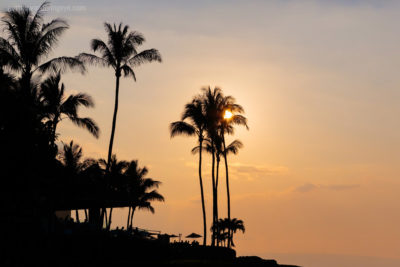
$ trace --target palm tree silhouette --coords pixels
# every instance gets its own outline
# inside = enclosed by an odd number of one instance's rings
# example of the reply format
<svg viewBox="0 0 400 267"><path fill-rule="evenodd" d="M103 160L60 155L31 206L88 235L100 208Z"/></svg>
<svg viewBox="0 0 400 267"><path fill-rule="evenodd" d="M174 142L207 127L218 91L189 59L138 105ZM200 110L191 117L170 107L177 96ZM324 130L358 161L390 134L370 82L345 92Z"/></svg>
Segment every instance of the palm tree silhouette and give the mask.
<svg viewBox="0 0 400 267"><path fill-rule="evenodd" d="M59 122L66 118L70 120L78 126L86 129L94 136L98 138L100 132L98 126L92 119L87 117L83 118L79 117L77 113L79 106L90 107L94 107L94 103L92 99L89 95L82 93L66 96L64 84L59 85L61 77L59 71L55 76L51 76L48 78L41 84L39 94L39 100L44 111L47 126L50 132L51 138L51 146L53 146L56 139L56 129Z"/></svg>
<svg viewBox="0 0 400 267"><path fill-rule="evenodd" d="M77 180L84 166L81 161L82 155L82 148L78 145L73 143L71 140L69 144L63 144L63 151L61 157L61 161L64 167L64 171L67 176L72 183L76 183ZM77 209L76 212L76 221L79 222L79 214Z"/></svg>
<svg viewBox="0 0 400 267"><path fill-rule="evenodd" d="M221 119L221 104L224 98L221 88L214 88L212 91L210 87L207 88L202 88L203 93L201 98L203 107L205 111L206 117L206 122L207 136L211 143L210 145L212 154L212 172L211 170L212 178L213 200L213 224L216 224L218 221L218 186L216 178L216 159L219 166L218 157L216 148L218 145L219 139L219 126ZM217 232L215 228L213 228L212 241L212 245L214 247L217 236Z"/></svg>
<svg viewBox="0 0 400 267"><path fill-rule="evenodd" d="M230 191L229 184L229 172L227 156L230 153L237 154L238 150L244 146L239 140L234 140L227 148L225 141L225 133L230 134L234 134L234 125L242 125L249 129L247 122L247 118L240 114L245 112L242 106L236 103L236 100L232 96L228 96L223 99L221 104L220 111L220 135L222 139L223 149L223 153L225 165L226 180L227 196L227 212L228 220L232 219L231 218ZM230 118L225 118L224 114L227 110L232 114ZM230 247L232 243L231 236L232 236L229 232L228 247Z"/></svg>
<svg viewBox="0 0 400 267"><path fill-rule="evenodd" d="M146 167L140 168L137 160L132 160L128 165L124 173L127 180L126 183L126 189L131 203L134 203L129 208L128 212L127 227L128 229L132 227L134 213L137 208L141 210L147 210L154 213L154 208L151 204L152 201L164 201L164 197L154 188L158 188L161 182L154 180L151 178L145 178L149 170Z"/></svg>
<svg viewBox="0 0 400 267"><path fill-rule="evenodd" d="M94 54L82 53L79 55L79 59L90 64L111 67L114 69L116 78L115 101L110 140L109 145L107 161L107 171L110 164L113 147L114 136L115 132L117 113L118 109L119 87L120 78L123 73L125 77L132 77L136 82L136 77L133 68L147 62L157 61L161 63L161 54L155 49L149 49L138 53L137 48L140 45L145 41L143 35L135 31L131 32L130 33L128 25L123 26L121 22L118 27L114 24L112 27L109 23L104 23L105 29L108 35L108 40L105 42L99 39L93 39L91 42L91 47L94 52L98 51L101 55L100 57Z"/></svg>
<svg viewBox="0 0 400 267"><path fill-rule="evenodd" d="M231 219L225 218L224 219L220 219L215 223L211 226L211 231L215 232L216 230L217 234L216 240L217 239L227 245L227 247L231 247L229 243L230 241L232 246L235 246L233 242L233 233L235 233L238 231L242 231L244 234L245 230L245 229L243 221L236 218ZM225 243L226 239L229 242Z"/></svg>
<svg viewBox="0 0 400 267"><path fill-rule="evenodd" d="M206 118L201 99L197 97L189 103L185 105L185 108L180 121L178 121L171 123L170 128L171 138L180 135L195 136L198 138L199 148L198 150L199 154L199 165L198 169L199 177L200 188L202 208L203 220L203 244L205 247L207 240L207 230L206 213L205 206L203 185L202 174L202 154L203 142L205 138L206 130Z"/></svg>
<svg viewBox="0 0 400 267"><path fill-rule="evenodd" d="M123 173L128 168L129 162L123 160L121 161L117 160L115 153L111 158L108 168L107 172L107 163L109 162L104 159L99 159L99 164L104 168L106 175L106 181L108 189L113 193L121 194L121 190L124 186L123 179ZM107 220L106 209L103 210L102 217L105 215L106 229L109 230L111 226L112 220L112 213L113 209L112 206L109 210L108 218Z"/></svg>
<svg viewBox="0 0 400 267"><path fill-rule="evenodd" d="M59 38L69 27L65 20L57 18L48 23L43 23L43 18L45 11L49 6L49 2L44 2L34 14L28 7L24 6L20 8L12 8L6 11L2 19L5 26L6 38L0 37L0 56L3 60L3 63L10 69L21 74L21 86L25 93L29 93L32 78L35 73L43 74L49 71L55 72L60 70L64 71L67 68L78 69L83 73L85 69L81 61L76 58L63 56L51 59L45 62L42 62L52 50L57 43Z"/></svg>

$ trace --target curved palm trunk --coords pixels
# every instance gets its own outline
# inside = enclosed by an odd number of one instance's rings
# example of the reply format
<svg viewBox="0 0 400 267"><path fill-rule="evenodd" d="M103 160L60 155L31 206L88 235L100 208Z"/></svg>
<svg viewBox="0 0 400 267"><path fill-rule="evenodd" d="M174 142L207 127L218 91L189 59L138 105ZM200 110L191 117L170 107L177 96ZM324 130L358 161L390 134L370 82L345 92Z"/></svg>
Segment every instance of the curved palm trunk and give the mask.
<svg viewBox="0 0 400 267"><path fill-rule="evenodd" d="M224 159L225 165L226 179L227 197L227 215L229 223L231 220L231 216L230 211L231 211L230 204L230 197L229 178L229 174L227 158L226 151L226 146L223 132L222 135L223 144L224 152ZM230 248L233 243L232 242L232 234L230 229L228 227L228 247Z"/></svg>
<svg viewBox="0 0 400 267"><path fill-rule="evenodd" d="M215 154L213 150L212 155L212 173L213 199L213 225L217 225L215 224L219 221L215 218L217 218L217 212L216 207L217 209L216 200L216 190L215 171ZM212 242L211 246L215 246L215 242L217 237L217 234L216 227L213 227ZM212 145L213 147L213 142Z"/></svg>
<svg viewBox="0 0 400 267"><path fill-rule="evenodd" d="M219 175L219 171L220 157L217 153L216 158L216 176L215 193L215 197L216 213L216 217L215 219L217 223L218 221L218 191ZM220 228L218 223L217 225L217 230L219 236L220 234ZM218 238L217 241L217 246L219 246L221 242L220 238Z"/></svg>
<svg viewBox="0 0 400 267"><path fill-rule="evenodd" d="M132 228L133 224L133 217L136 207L132 207L131 215L130 222L130 228Z"/></svg>
<svg viewBox="0 0 400 267"><path fill-rule="evenodd" d="M118 108L119 90L119 83L120 75L116 74L116 85L115 102L113 118L112 125L110 140L109 145L107 163L107 171L109 171L113 146L114 137L115 131L117 114Z"/></svg>
<svg viewBox="0 0 400 267"><path fill-rule="evenodd" d="M119 86L120 74L118 73L116 73L116 84L115 99L115 103L113 116L111 133L109 145L107 161L106 171L109 172L111 159L113 146L115 132L117 115L118 110L119 94ZM106 216L106 226L107 224L107 214ZM104 210L106 209L104 208L103 208Z"/></svg>
<svg viewBox="0 0 400 267"><path fill-rule="evenodd" d="M203 140L200 136L199 141L199 177L201 196L202 207L203 219L203 246L206 246L207 240L207 234L206 215L205 207L204 194L203 187L202 174L202 170L201 172L202 166L202 144Z"/></svg>

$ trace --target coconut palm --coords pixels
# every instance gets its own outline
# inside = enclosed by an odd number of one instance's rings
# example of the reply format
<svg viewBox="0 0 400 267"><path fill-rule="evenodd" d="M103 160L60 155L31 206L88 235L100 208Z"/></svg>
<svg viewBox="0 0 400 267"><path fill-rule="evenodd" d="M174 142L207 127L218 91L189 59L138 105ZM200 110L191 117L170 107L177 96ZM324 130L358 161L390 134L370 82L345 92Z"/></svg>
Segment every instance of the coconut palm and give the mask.
<svg viewBox="0 0 400 267"><path fill-rule="evenodd" d="M205 247L207 240L207 229L206 214L204 196L202 174L202 154L203 142L205 138L206 132L206 118L201 99L199 97L195 97L191 102L185 105L185 108L180 121L178 121L171 123L170 128L171 138L179 135L196 136L198 140L199 147L198 151L199 155L199 163L198 169L200 188L202 208L203 220L203 244Z"/></svg>
<svg viewBox="0 0 400 267"><path fill-rule="evenodd" d="M76 58L63 56L47 60L48 55L53 49L57 43L59 38L69 27L65 20L58 18L54 19L48 23L44 23L43 18L45 11L49 6L49 2L44 2L34 14L27 6L16 8L12 8L7 10L2 18L6 33L5 38L0 37L0 55L6 67L21 74L21 89L28 95L32 78L34 74L42 74L51 71L55 72L60 70L64 70L68 68L77 69L84 73L85 70L84 65Z"/></svg>
<svg viewBox="0 0 400 267"><path fill-rule="evenodd" d="M234 235L237 231L241 231L243 233L245 233L245 228L244 223L242 220L235 218L228 220L228 227L230 235L229 240L231 246L235 247L234 243L233 242L233 233Z"/></svg>
<svg viewBox="0 0 400 267"><path fill-rule="evenodd" d="M145 40L142 34L135 31L131 32L126 24L124 27L121 22L118 26L107 23L104 24L108 37L107 43L99 39L93 39L91 42L91 48L94 52L98 52L102 55L98 56L93 54L83 53L79 54L79 59L90 64L111 67L114 69L116 80L115 97L115 101L111 133L108 152L107 163L107 170L111 160L118 108L119 92L119 86L120 78L122 74L126 77L132 77L136 82L136 77L133 68L147 62L157 61L161 63L161 57L159 52L155 49L151 49L140 52L137 51L138 46L142 44Z"/></svg>
<svg viewBox="0 0 400 267"><path fill-rule="evenodd" d="M57 74L46 79L40 86L39 98L45 114L45 118L47 119L46 124L49 129L51 137L51 144L53 147L56 137L56 131L58 123L64 119L67 118L75 124L86 129L94 136L98 139L99 133L99 129L96 123L89 117L82 118L78 116L78 110L79 106L89 107L93 107L94 103L92 99L89 95L82 93L76 94L72 94L67 97L65 93L65 88L63 83L60 84L61 77L59 71Z"/></svg>
<svg viewBox="0 0 400 267"><path fill-rule="evenodd" d="M235 233L238 231L242 231L244 234L245 230L245 229L243 221L235 218L231 219L225 218L224 219L220 219L215 223L212 226L210 230L212 231L216 231L217 233L217 237L216 237L218 240L223 242L229 247L229 243L230 241L232 246L234 246L232 239L233 239L233 233ZM228 242L226 243L225 243L226 239Z"/></svg>
<svg viewBox="0 0 400 267"><path fill-rule="evenodd" d="M127 228L132 228L133 218L136 209L147 210L154 213L154 208L151 204L152 201L164 201L164 197L154 188L158 188L161 182L154 180L151 178L145 178L149 170L146 167L140 168L137 160L132 160L128 165L124 173L125 178L127 179L126 184L126 189L129 197L129 201L133 204L129 207L128 211Z"/></svg>
<svg viewBox="0 0 400 267"><path fill-rule="evenodd" d="M212 168L211 173L212 179L213 201L213 224L216 224L218 221L218 190L216 176L216 160L218 166L218 157L215 149L219 142L219 131L221 108L221 104L224 98L221 88L214 88L213 90L209 87L202 89L203 93L201 97L202 104L205 112L206 120L206 130L208 139L210 139L211 143L210 145L212 150ZM217 231L214 231L212 235L212 244L214 247L217 235Z"/></svg>
<svg viewBox="0 0 400 267"><path fill-rule="evenodd" d="M108 189L111 193L116 193L120 194L124 189L123 187L125 186L123 177L125 170L129 167L129 162L123 160L121 161L117 160L116 154L112 155L110 163L104 159L99 159L100 166L102 166L106 173L106 177ZM106 216L105 217L106 227L109 230L111 226L113 209L112 206L109 210L108 219L106 209L103 209L102 217ZM107 169L107 164L108 166L108 172Z"/></svg>
<svg viewBox="0 0 400 267"><path fill-rule="evenodd" d="M226 182L227 196L227 212L228 220L232 219L231 218L230 191L229 184L229 170L228 165L227 154L231 153L236 154L243 145L240 141L236 140L227 147L225 141L225 134L234 134L234 125L241 125L246 127L246 129L249 129L247 123L247 118L240 114L245 112L241 105L237 104L235 99L231 96L227 96L220 102L219 113L218 117L220 121L219 125L223 148L223 154L225 165ZM228 241L228 247L232 246L230 238ZM231 236L229 234L229 239Z"/></svg>
<svg viewBox="0 0 400 267"><path fill-rule="evenodd" d="M83 165L81 161L82 157L82 148L78 145L73 143L71 140L69 144L63 144L63 151L61 157L61 161L63 165L64 169L64 171L70 180L71 179L75 184L77 181L77 179L80 174L82 170ZM79 222L79 214L77 209L76 212L76 221Z"/></svg>

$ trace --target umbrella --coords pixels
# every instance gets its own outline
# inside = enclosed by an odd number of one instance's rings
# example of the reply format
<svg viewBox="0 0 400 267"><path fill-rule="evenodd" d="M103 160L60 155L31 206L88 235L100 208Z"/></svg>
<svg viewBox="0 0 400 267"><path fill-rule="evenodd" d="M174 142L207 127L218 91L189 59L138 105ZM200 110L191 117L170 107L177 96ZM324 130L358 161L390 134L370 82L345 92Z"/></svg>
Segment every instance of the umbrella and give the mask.
<svg viewBox="0 0 400 267"><path fill-rule="evenodd" d="M203 237L201 235L194 233L189 234L191 235L186 236L186 238L198 238Z"/></svg>
<svg viewBox="0 0 400 267"><path fill-rule="evenodd" d="M173 235L169 235L169 237L174 238L179 237L177 235L171 234Z"/></svg>

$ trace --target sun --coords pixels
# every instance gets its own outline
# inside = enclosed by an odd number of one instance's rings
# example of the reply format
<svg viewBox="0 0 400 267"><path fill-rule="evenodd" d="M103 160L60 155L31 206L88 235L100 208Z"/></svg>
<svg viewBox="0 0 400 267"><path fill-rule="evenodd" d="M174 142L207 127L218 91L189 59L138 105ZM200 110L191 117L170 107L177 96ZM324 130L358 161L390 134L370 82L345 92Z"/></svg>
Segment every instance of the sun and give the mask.
<svg viewBox="0 0 400 267"><path fill-rule="evenodd" d="M227 110L225 110L224 119L228 119L232 118L233 114L232 115L231 111Z"/></svg>

